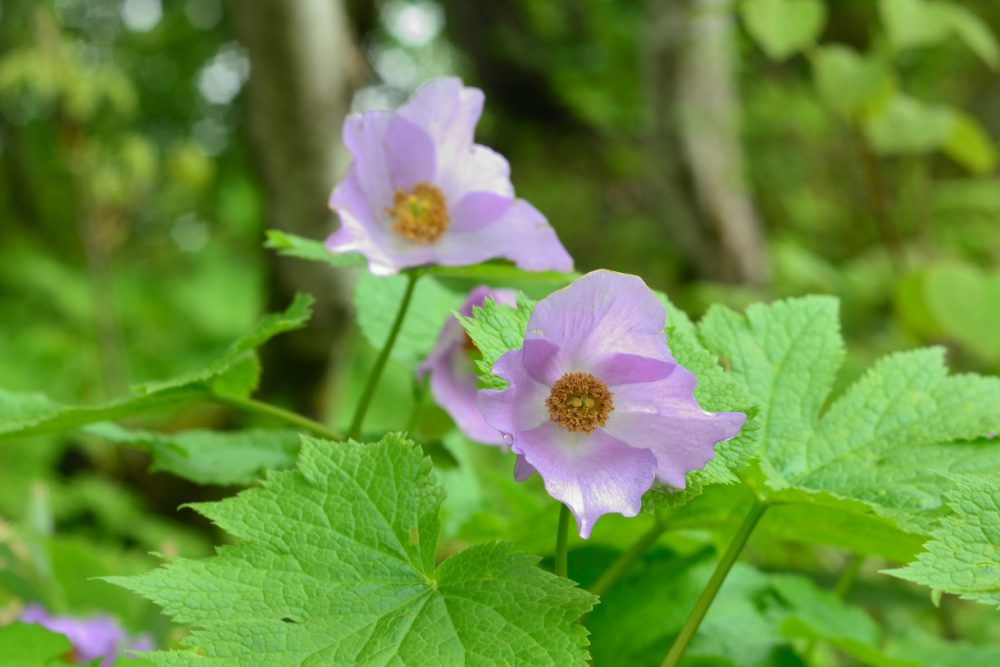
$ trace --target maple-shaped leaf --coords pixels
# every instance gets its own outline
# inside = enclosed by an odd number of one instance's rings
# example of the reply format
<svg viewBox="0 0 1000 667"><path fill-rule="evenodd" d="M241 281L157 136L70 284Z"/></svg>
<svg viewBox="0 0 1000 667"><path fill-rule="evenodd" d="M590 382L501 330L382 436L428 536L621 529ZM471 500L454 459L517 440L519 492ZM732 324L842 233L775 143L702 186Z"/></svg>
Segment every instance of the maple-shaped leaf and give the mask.
<svg viewBox="0 0 1000 667"><path fill-rule="evenodd" d="M944 514L944 495L951 483L941 474L974 469L984 473L1000 469L1000 446L984 437L1000 428L1000 378L970 374L948 375L943 350L934 348L898 353L882 359L831 404L829 395L844 355L836 300L828 297L807 297L750 306L744 318L724 308L712 308L701 323L699 332L710 348L729 359L733 375L760 404L760 469L772 500L823 502L823 496L859 502L915 532L924 533Z"/></svg>
<svg viewBox="0 0 1000 667"><path fill-rule="evenodd" d="M452 556L435 568L442 491L433 474L431 463L412 442L391 434L376 444L336 443L305 438L296 470L270 474L262 486L221 502L195 505L195 509L235 537L236 545L220 547L216 556L204 560L172 559L162 568L141 576L111 579L159 604L175 621L193 628L178 651L148 654L156 665L252 666L521 664L546 665L584 665L587 661L585 629L574 621L593 606L596 598L568 581L537 568L537 557L514 552L509 544L480 544Z"/></svg>

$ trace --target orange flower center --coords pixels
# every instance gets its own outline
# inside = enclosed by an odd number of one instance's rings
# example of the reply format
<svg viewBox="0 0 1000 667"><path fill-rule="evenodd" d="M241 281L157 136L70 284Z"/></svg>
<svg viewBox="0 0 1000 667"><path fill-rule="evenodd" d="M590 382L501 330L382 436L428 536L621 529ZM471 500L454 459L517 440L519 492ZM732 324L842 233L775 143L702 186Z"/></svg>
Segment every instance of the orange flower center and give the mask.
<svg viewBox="0 0 1000 667"><path fill-rule="evenodd" d="M604 383L593 375L583 372L572 372L564 374L552 387L550 394L545 403L551 420L566 430L573 432L583 432L590 433L599 427L603 427L614 408L612 393Z"/></svg>
<svg viewBox="0 0 1000 667"><path fill-rule="evenodd" d="M394 194L393 206L385 210L393 218L392 231L414 243L421 244L435 243L446 231L449 225L449 219L445 198L440 189L428 183L419 183L409 191L397 190Z"/></svg>

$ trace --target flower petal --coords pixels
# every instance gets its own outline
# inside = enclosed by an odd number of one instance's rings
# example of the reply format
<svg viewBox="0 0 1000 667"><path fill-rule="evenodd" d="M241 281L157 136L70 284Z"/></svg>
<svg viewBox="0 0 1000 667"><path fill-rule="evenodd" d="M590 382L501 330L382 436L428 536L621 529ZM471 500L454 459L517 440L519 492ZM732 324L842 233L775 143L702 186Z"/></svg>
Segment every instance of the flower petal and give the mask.
<svg viewBox="0 0 1000 667"><path fill-rule="evenodd" d="M345 120L343 130L343 141L353 160L351 169L365 198L374 220L379 220L385 215L384 210L391 206L393 197L393 186L390 176L384 146L387 132L394 115L392 111L376 110L358 114L351 114Z"/></svg>
<svg viewBox="0 0 1000 667"><path fill-rule="evenodd" d="M436 246L439 263L446 266L469 265L496 258L510 259L520 268L531 271L571 271L573 266L572 259L560 242L554 231L540 212L524 200L516 200L504 216L482 229L470 232L453 231L446 234Z"/></svg>
<svg viewBox="0 0 1000 667"><path fill-rule="evenodd" d="M559 359L559 348L553 343L547 340L526 338L523 344L523 362L526 370L533 379L550 387L563 375L563 369Z"/></svg>
<svg viewBox="0 0 1000 667"><path fill-rule="evenodd" d="M605 270L599 270L587 274L570 285L550 295L537 304L528 323L528 336L545 338L558 345L568 369L592 372L596 361L605 355L623 353L668 362L672 361L664 333L665 309L639 277Z"/></svg>
<svg viewBox="0 0 1000 667"><path fill-rule="evenodd" d="M489 192L471 192L465 196L450 209L451 224L449 228L454 232L470 232L479 230L497 221L509 210L513 202L510 197Z"/></svg>
<svg viewBox="0 0 1000 667"><path fill-rule="evenodd" d="M394 190L409 190L419 183L433 183L436 172L436 156L434 144L427 132L418 125L398 115L394 115L388 125L383 143L389 176Z"/></svg>
<svg viewBox="0 0 1000 667"><path fill-rule="evenodd" d="M455 77L445 77L432 80L419 87L407 102L397 110L400 115L421 126L450 159L458 152L469 147L473 143L474 131L482 112L485 95L480 89L464 87L461 80Z"/></svg>
<svg viewBox="0 0 1000 667"><path fill-rule="evenodd" d="M653 382L667 378L678 366L675 362L659 360L628 353L615 353L605 355L594 363L591 367L591 372L610 387L626 384Z"/></svg>
<svg viewBox="0 0 1000 667"><path fill-rule="evenodd" d="M685 489L685 473L701 468L714 457L716 443L736 437L745 422L746 414L732 412L710 413L701 409L692 393L696 381L693 375L682 367L678 366L668 378L657 382L621 385L614 389L615 408L604 427L608 433L631 446L650 450L656 457L656 475L658 480L677 489Z"/></svg>
<svg viewBox="0 0 1000 667"><path fill-rule="evenodd" d="M649 450L632 448L599 429L590 434L569 432L550 422L539 427L519 434L511 447L539 472L550 496L567 504L576 518L580 536L587 539L597 519L604 514L617 513L627 517L635 516L640 512L642 495L650 488L654 479L655 458Z"/></svg>
<svg viewBox="0 0 1000 667"><path fill-rule="evenodd" d="M549 388L530 377L524 367L521 349L506 351L494 365L493 372L511 384L508 388L501 390L482 390L478 392L477 402L482 415L489 425L505 434L512 436L518 432L535 428L548 420L548 416L545 401L549 394Z"/></svg>
<svg viewBox="0 0 1000 667"><path fill-rule="evenodd" d="M502 445L504 441L500 431L487 424L477 405L477 394L476 377L471 359L467 356L463 347L459 346L452 349L451 353L430 368L430 389L435 400L452 418L461 432L473 441L487 444Z"/></svg>
<svg viewBox="0 0 1000 667"><path fill-rule="evenodd" d="M533 465L527 462L523 455L517 453L516 458L514 473L515 480L519 482L526 481L529 477L537 472Z"/></svg>
<svg viewBox="0 0 1000 667"><path fill-rule="evenodd" d="M436 182L450 202L458 202L471 192L489 192L512 200L514 196L514 188L510 181L510 167L506 158L490 148L476 144L450 159L446 159L446 149L438 147L439 161Z"/></svg>
<svg viewBox="0 0 1000 667"><path fill-rule="evenodd" d="M431 353L418 369L418 378L431 373L430 388L436 402L450 415L464 435L477 442L499 445L505 444L500 432L486 423L477 405L477 375L465 347L466 335L459 321L450 317L443 326ZM481 306L488 297L513 307L516 302L516 294L510 290L492 290L484 286L479 286L472 290L458 311L463 315L471 316L474 306Z"/></svg>

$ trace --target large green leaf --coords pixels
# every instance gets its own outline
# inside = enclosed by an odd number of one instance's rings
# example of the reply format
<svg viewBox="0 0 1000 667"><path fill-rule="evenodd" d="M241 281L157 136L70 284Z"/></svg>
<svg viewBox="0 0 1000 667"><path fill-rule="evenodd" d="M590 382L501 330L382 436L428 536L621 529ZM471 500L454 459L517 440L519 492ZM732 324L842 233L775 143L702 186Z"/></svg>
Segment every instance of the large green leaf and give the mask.
<svg viewBox="0 0 1000 667"><path fill-rule="evenodd" d="M836 301L825 297L808 297L749 307L745 318L723 308L712 309L702 323L701 332L711 347L730 359L733 373L761 403L760 467L768 487L790 501L823 501L824 497L858 501L918 532L925 530L941 512L948 481L939 473L972 458L983 472L994 470L1000 461L1000 449L991 440L975 441L1000 428L1000 379L971 375L948 375L940 348L899 353L882 359L822 413L842 358L842 343L838 330Z"/></svg>
<svg viewBox="0 0 1000 667"><path fill-rule="evenodd" d="M140 413L173 406L218 395L229 396L246 396L256 387L259 371L256 349L275 335L305 326L310 316L313 298L299 293L286 311L264 317L250 333L231 344L227 350L200 370L166 381L145 384L135 388L132 395L95 406L73 406L57 403L40 394L18 394L0 390L0 441L74 429L95 422L117 420Z"/></svg>
<svg viewBox="0 0 1000 667"><path fill-rule="evenodd" d="M513 552L509 544L483 544L454 555L434 567L442 491L434 478L431 464L413 444L397 436L388 436L376 445L305 440L297 470L272 474L262 486L221 502L194 506L200 512L236 538L236 545L221 548L216 557L204 560L177 559L146 575L113 580L159 603L175 621L194 627L180 651L150 654L149 658L157 665L381 665L393 662L412 665L495 664L586 665L586 631L572 621L590 609L595 599L569 582L536 568L537 558Z"/></svg>
<svg viewBox="0 0 1000 667"><path fill-rule="evenodd" d="M949 505L954 514L944 519L931 534L932 539L925 545L926 551L907 567L890 571L895 576L928 586L935 590L958 594L963 598L1000 608L1000 491L995 474L990 476L970 475L954 475L949 478L955 487L947 493Z"/></svg>

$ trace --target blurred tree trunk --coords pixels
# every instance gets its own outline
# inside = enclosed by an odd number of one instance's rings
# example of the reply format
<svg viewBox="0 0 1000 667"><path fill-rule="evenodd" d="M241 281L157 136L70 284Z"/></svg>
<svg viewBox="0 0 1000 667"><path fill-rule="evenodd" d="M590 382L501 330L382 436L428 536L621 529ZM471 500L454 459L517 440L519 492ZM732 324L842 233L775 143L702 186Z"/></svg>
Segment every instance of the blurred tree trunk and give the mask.
<svg viewBox="0 0 1000 667"><path fill-rule="evenodd" d="M231 4L237 37L249 52L251 71L246 110L253 153L266 193L266 225L320 240L336 228L335 217L326 206L333 186L346 167L346 157L341 146L340 131L355 89L363 77L363 62L341 0L256 0ZM280 374L275 383L295 392L293 399L299 409L313 415L322 414L326 400L317 394L332 361L331 354L346 327L348 311L346 291L339 276L326 267L272 255L271 307L285 307L296 290L310 292L318 298L312 326L300 334L280 337L269 350L278 359L270 365Z"/></svg>
<svg viewBox="0 0 1000 667"><path fill-rule="evenodd" d="M700 275L719 281L762 283L766 278L766 259L760 225L745 180L745 166L739 131L741 109L734 69L733 18L728 0L651 0L652 26L648 47L649 71L655 118L652 126L654 159L661 173L654 186L667 193L669 205L664 214L680 247L691 257ZM687 184L687 207L684 194L678 190Z"/></svg>

